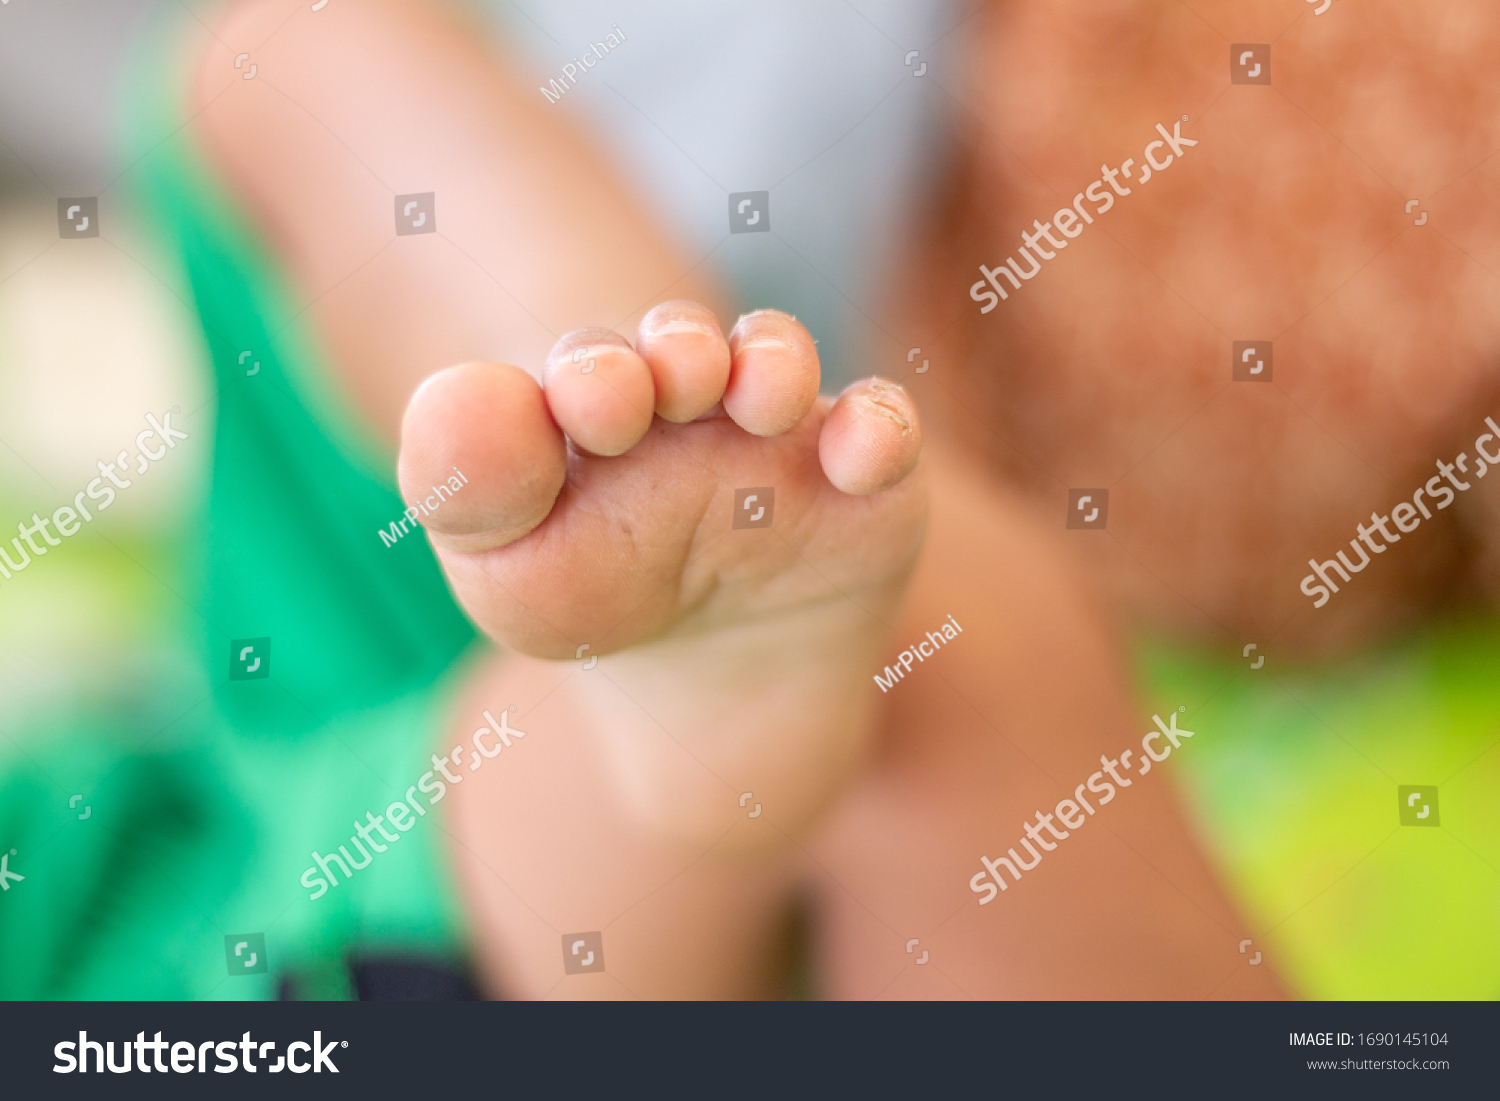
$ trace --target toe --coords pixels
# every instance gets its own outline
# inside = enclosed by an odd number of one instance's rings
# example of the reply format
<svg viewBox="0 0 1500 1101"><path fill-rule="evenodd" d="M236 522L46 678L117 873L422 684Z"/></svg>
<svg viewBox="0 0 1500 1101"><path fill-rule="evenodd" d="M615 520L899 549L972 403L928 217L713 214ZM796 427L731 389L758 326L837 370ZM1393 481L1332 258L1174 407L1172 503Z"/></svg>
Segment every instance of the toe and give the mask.
<svg viewBox="0 0 1500 1101"><path fill-rule="evenodd" d="M815 344L805 328L792 317L779 311L764 310L742 316L729 337L732 360L730 379L723 397L724 409L737 424L756 436L775 436L790 430L809 412L818 394L819 366Z"/></svg>
<svg viewBox="0 0 1500 1101"><path fill-rule="evenodd" d="M819 457L824 473L835 487L847 494L868 495L890 488L902 481L916 467L921 445L920 426L914 402L900 385L872 377L852 384L839 396L822 425L818 445Z"/></svg>
<svg viewBox="0 0 1500 1101"><path fill-rule="evenodd" d="M722 397L729 379L731 360L728 344L712 311L698 303L681 300L660 304L641 319L636 348L650 368L655 386L657 415L674 423L688 422L713 409Z"/></svg>
<svg viewBox="0 0 1500 1101"><path fill-rule="evenodd" d="M426 380L411 398L403 419L398 475L402 495L436 542L461 550L480 550L505 545L533 530L548 514L567 474L565 443L537 383L521 368L502 364L471 363L444 370ZM456 490L450 480L456 476L460 484ZM438 492L438 486L447 487L448 496Z"/></svg>
<svg viewBox="0 0 1500 1101"><path fill-rule="evenodd" d="M651 369L622 336L606 330L585 329L564 336L548 355L545 371L546 399L556 421L578 447L597 455L614 457L627 451L643 437L653 418L655 395Z"/></svg>

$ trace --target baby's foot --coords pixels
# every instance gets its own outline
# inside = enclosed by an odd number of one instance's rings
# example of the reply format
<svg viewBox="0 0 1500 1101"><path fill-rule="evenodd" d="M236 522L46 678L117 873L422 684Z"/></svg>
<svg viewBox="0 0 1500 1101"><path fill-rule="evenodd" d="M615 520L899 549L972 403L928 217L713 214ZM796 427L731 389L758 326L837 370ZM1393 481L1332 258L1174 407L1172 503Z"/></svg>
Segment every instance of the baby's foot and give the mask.
<svg viewBox="0 0 1500 1101"><path fill-rule="evenodd" d="M853 384L836 400L817 397L818 363L813 340L792 317L769 310L744 316L726 340L712 312L688 301L656 307L641 323L636 349L616 334L594 329L568 335L550 353L542 387L516 366L469 364L440 372L415 393L404 419L399 481L412 501L460 470L466 483L424 521L455 593L480 627L516 652L480 678L497 704L547 702L535 721L588 739L607 766L609 801L652 834L707 848L745 817L744 792L766 807L764 821L744 843L758 848L793 834L824 810L868 740L888 633L921 542L927 496L914 476L921 439L914 404L900 386L872 379Z"/></svg>
<svg viewBox="0 0 1500 1101"><path fill-rule="evenodd" d="M897 384L871 379L851 385L836 401L817 397L819 370L814 342L795 318L770 310L743 316L726 341L712 312L692 302L661 304L642 320L635 349L615 332L587 329L564 336L548 357L543 387L519 367L475 362L443 371L424 382L410 402L403 424L400 478L403 495L431 510L422 520L460 601L479 625L503 644L536 657L571 660L586 643L589 655L603 655L655 639L713 631L831 606L866 639L879 636L919 546L926 499L911 475L921 446L914 403ZM435 503L435 491L461 471L461 488Z"/></svg>

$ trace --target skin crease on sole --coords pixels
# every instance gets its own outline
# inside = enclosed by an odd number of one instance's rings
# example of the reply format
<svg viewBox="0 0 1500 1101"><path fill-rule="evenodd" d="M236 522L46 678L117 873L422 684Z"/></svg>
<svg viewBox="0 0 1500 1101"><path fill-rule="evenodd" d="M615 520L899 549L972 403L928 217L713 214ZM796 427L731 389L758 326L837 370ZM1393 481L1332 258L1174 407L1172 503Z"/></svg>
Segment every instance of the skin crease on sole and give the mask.
<svg viewBox="0 0 1500 1101"><path fill-rule="evenodd" d="M1012 582L1052 592L1035 610L1048 627L1026 622L1022 600L963 604L975 655L993 656L1015 637L1030 655L1017 682L988 671L964 690L937 676L883 701L857 673L847 679L817 641L832 636L874 669L880 660L850 644L847 614L859 604L844 597L794 605L768 621L764 600L753 594L738 614L763 625L747 632L731 613L710 636L694 633L684 649L665 620L662 640L642 639L618 653L604 646L597 676L513 653L501 662L486 690L492 706L515 695L545 747L530 754L533 780L555 772L554 781L511 786L503 773L453 793L456 826L473 860L460 860L460 873L475 913L487 915L479 941L492 987L525 997L544 996L553 982L555 930L536 914L556 909L593 914L626 910L633 916L611 936L612 979L569 987L569 996L722 997L763 993L780 925L797 889L823 896L817 847L895 907L972 904L965 875L935 876L964 852L951 835L941 855L917 848L907 866L883 859L873 879L860 865L871 853L863 839L850 848L842 822L884 801L881 763L906 750L904 734L923 725L900 718L902 702L929 714L951 710L955 694L970 704L938 728L969 750L936 803L916 811L915 824L943 821L979 848L1006 826L951 819L945 808L981 759L994 761L993 783L1050 803L1055 776L1094 766L1077 748L1036 742L1021 732L1063 725L1106 751L1129 711L1102 691L1072 705L1081 713L1025 720L1012 732L1006 717L1030 691L1055 702L1067 694L1058 679L1119 684L1098 618L1079 605L1057 568L1039 563L1036 544L1005 531L1033 526L1017 515L983 532L977 546L1015 549L1000 572ZM1166 957L1209 952L1236 922L1190 844L1169 845L1180 825L1167 788L1159 784L1114 818L1103 834L1069 852L1070 864L1029 896L1099 905L1097 880L1119 881L1112 934L1092 942L1115 950L1093 961L1091 981L1117 991L1184 995L1193 988L1141 974L1135 937L1173 926L1179 941ZM806 414L830 477L848 457L847 478L868 491L910 469L919 435L910 399L895 385L868 379ZM956 967L947 980L1000 997L1026 990L1028 982L982 925L963 919L952 927L955 955L988 965ZM1057 983L1056 967L1083 951L1034 901L1013 906L1033 955L1055 955L1045 981ZM833 996L872 996L870 963L852 948L862 938L833 940L825 980ZM1123 876L1133 869L1195 899L1193 912L1144 907ZM868 524L836 530L835 555L859 562L900 528ZM756 776L744 782L775 813L758 832L740 829L727 775ZM997 511L970 479L950 470L943 479L945 503L964 485L956 515ZM781 748L759 735L767 693L786 699L777 722L809 735ZM509 843L524 829L557 839L546 875L527 870L533 855ZM682 460L718 458L737 430L720 422L731 437L696 453L693 436L714 426L698 423L661 431L683 436ZM1148 867L1131 869L1122 857L1142 837L1170 853ZM724 929L696 958L683 919ZM408 445L422 452L426 407L418 400L408 415ZM809 446L802 430L776 440L740 435L738 447ZM751 391L740 408L761 428L779 416ZM443 554L458 591L487 588L494 575L466 576ZM675 866L671 893L636 898L642 886ZM813 675L771 665L767 645ZM536 555L529 535L499 551ZM732 341L737 359L755 354L757 340ZM1041 668L1034 667L1048 637L1062 640ZM609 471L630 455L584 461ZM658 463L652 434L637 462ZM553 784L572 784L573 800L556 801ZM898 803L884 817L910 818L914 808ZM920 767L941 743L928 733ZM802 533L819 522L809 510L797 524ZM1000 766L1011 751L1030 769ZM904 568L883 591L899 595ZM956 542L944 531L933 535L939 548ZM563 495L556 509L586 507ZM844 912L832 897L817 912ZM777 356L798 342L777 339ZM895 840L875 851L911 849ZM1077 668L1087 654L1103 666ZM838 729L853 710L862 721ZM918 615L941 622L936 606Z"/></svg>
<svg viewBox="0 0 1500 1101"><path fill-rule="evenodd" d="M965 629L960 643L886 696L866 678L861 691L873 704L874 738L857 752L838 796L806 824L787 821L768 784L745 780L766 809L749 822L732 786L707 778L713 828L692 839L661 828L639 802L643 792L610 779L582 672L513 655L492 665L457 711L467 717L485 701L515 700L540 734L526 769L488 771L454 794L455 866L477 924L474 941L489 988L508 997L762 997L773 993L779 929L795 899L809 899L814 920L813 965L818 993L827 997L1275 997L1281 990L1271 969L1225 968L1222 949L1247 935L1189 837L1166 770L1146 778L1043 869L982 909L967 885L981 854L1020 833L1017 809L1056 803L1056 779L1085 775L1129 740L1134 718L1102 615L1075 589L1028 509L944 455L930 457L936 494L927 544L899 616L895 638L916 637L953 613ZM575 977L557 988L557 934L563 928L602 928L612 954L608 974ZM663 800L695 789L705 748L654 732L660 755L687 765ZM910 969L899 930L939 930L922 940L941 967ZM967 577L979 574L995 582L985 600L975 603ZM570 784L577 801L557 802L553 784ZM1057 913L1090 914L1083 924L1057 922ZM630 736L636 753L649 735L644 729Z"/></svg>

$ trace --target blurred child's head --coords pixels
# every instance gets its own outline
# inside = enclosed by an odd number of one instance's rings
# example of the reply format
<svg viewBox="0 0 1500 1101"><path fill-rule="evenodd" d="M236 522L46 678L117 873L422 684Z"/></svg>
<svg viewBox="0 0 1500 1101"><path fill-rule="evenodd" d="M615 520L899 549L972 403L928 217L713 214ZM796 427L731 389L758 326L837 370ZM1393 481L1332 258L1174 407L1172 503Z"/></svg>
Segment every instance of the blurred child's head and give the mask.
<svg viewBox="0 0 1500 1101"><path fill-rule="evenodd" d="M1366 4L1336 20L1303 19L1243 65L1228 46L1241 5L1225 2L1206 12L1136 0L1101 6L1076 0L1021 0L991 6L980 19L962 95L973 120L942 234L934 314L949 321L962 382L945 415L952 428L1041 495L1061 526L1069 487L1110 487L1108 532L1075 540L1146 619L1231 641L1280 631L1284 640L1323 643L1365 637L1493 569L1476 552L1496 490L1486 482L1382 555L1320 610L1298 589L1310 558L1330 559L1374 513L1386 515L1483 433L1486 414L1499 416L1500 210L1493 201L1500 161L1485 161L1500 139L1500 84L1483 77L1500 41L1500 10L1479 0L1421 13L1393 2ZM1006 300L969 287L1012 256L1024 277L1033 265L1020 250L1036 219L1064 242L1030 279L994 276ZM1232 356L1249 346L1270 382L1233 381ZM1242 80L1263 57L1274 83L1231 83L1236 64ZM1148 153L1157 166L1143 183Z"/></svg>

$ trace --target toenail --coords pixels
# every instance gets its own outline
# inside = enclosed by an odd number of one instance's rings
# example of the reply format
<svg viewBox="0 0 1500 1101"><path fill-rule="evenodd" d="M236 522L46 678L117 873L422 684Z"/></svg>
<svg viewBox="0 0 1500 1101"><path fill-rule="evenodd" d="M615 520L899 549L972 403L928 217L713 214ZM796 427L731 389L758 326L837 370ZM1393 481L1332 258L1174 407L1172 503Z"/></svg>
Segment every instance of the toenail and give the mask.
<svg viewBox="0 0 1500 1101"><path fill-rule="evenodd" d="M910 436L912 432L912 425L905 412L899 405L887 400L882 400L882 395L889 388L881 386L876 386L863 396L865 401L881 415L892 421L901 428L903 436Z"/></svg>
<svg viewBox="0 0 1500 1101"><path fill-rule="evenodd" d="M773 337L762 337L739 344L739 350L760 349L770 349L795 350L797 346L788 341Z"/></svg>
<svg viewBox="0 0 1500 1101"><path fill-rule="evenodd" d="M713 337L719 335L717 330L706 325L688 320L673 320L650 330L649 335L653 337L666 335L691 334Z"/></svg>

